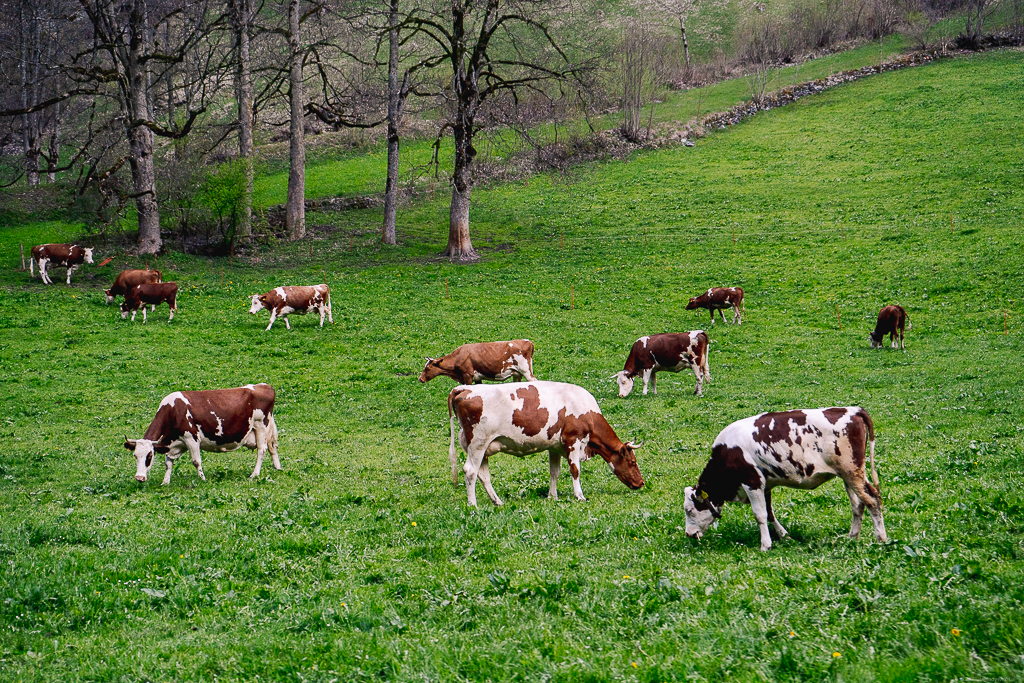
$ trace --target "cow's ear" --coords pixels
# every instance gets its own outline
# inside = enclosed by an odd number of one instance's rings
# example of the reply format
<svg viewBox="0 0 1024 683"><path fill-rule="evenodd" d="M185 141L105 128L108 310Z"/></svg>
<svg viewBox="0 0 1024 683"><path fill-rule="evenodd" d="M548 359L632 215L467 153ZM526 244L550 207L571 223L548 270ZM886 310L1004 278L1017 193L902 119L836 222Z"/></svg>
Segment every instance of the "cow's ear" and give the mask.
<svg viewBox="0 0 1024 683"><path fill-rule="evenodd" d="M136 441L130 440L125 436L124 446L127 450L134 451L136 446Z"/></svg>
<svg viewBox="0 0 1024 683"><path fill-rule="evenodd" d="M168 453L170 449L168 446L158 445L154 445L154 451L159 453L164 454Z"/></svg>

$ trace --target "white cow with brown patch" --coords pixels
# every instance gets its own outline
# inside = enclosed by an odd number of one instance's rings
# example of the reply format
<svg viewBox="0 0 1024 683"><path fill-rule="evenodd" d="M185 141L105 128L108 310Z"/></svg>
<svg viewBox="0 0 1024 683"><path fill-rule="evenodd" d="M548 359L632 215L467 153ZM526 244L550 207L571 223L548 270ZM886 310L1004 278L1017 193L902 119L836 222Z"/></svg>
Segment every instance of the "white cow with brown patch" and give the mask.
<svg viewBox="0 0 1024 683"><path fill-rule="evenodd" d="M458 440L466 454L464 470L469 506L477 506L475 487L478 478L495 506L503 505L490 483L489 457L501 451L520 457L546 450L549 454L550 476L549 498L557 501L557 481L563 456L569 462L575 499L585 501L579 480L581 464L595 454L604 458L616 476L631 489L639 489L644 483L636 461L634 450L639 444L623 443L603 416L596 401L590 393L579 386L556 382L536 381L498 385L461 385L454 388L448 398L451 432L450 459L453 484L457 484L456 419L459 425Z"/></svg>
<svg viewBox="0 0 1024 683"><path fill-rule="evenodd" d="M874 462L875 441L872 421L866 411L859 407L835 407L823 409L796 410L760 414L734 422L721 431L713 444L711 457L695 486L684 489L685 533L698 540L721 514L722 505L727 501L749 502L759 526L762 552L769 550L772 544L768 524L769 520L780 538L788 533L775 517L771 502L771 490L777 486L812 489L837 476L843 480L852 508L851 538L859 537L865 505L872 518L876 539L883 543L887 541ZM867 480L865 466L869 446L872 483Z"/></svg>
<svg viewBox="0 0 1024 683"><path fill-rule="evenodd" d="M708 364L708 349L709 341L706 333L700 329L686 333L667 333L644 336L640 338L633 344L623 370L612 376L619 386L619 397L624 398L633 390L633 377L641 376L643 383L643 395L647 395L649 387L656 395L656 372L661 371L678 372L690 368L696 376L695 395L702 396L703 380L712 381Z"/></svg>
<svg viewBox="0 0 1024 683"><path fill-rule="evenodd" d="M323 327L325 315L333 325L333 319L329 286L325 284L319 284L314 286L286 286L278 287L262 295L257 294L251 295L251 303L250 314L255 314L264 308L270 311L270 322L265 330L269 331L277 317L283 317L287 329L291 329L287 315L294 313L304 315L311 311L319 312L320 318L320 327Z"/></svg>
<svg viewBox="0 0 1024 683"><path fill-rule="evenodd" d="M30 275L34 277L34 266L38 265L42 281L46 284L53 284L47 272L47 266L65 267L67 271L66 283L70 285L71 275L84 263L93 264L93 249L81 247L77 245L61 244L46 244L34 246L31 250L30 269Z"/></svg>
<svg viewBox="0 0 1024 683"><path fill-rule="evenodd" d="M425 383L438 376L447 376L462 384L474 384L483 380L502 381L514 376L519 381L534 381L532 359L534 352L534 344L525 338L517 340L464 344L442 358L427 358L425 367L418 380Z"/></svg>
<svg viewBox="0 0 1024 683"><path fill-rule="evenodd" d="M169 393L161 402L156 415L142 439L130 440L125 436L125 448L133 452L137 463L136 481L146 481L156 453L164 454L166 470L162 485L169 484L174 461L184 452L188 452L200 478L205 481L200 451L226 452L243 446L257 452L257 462L251 478L259 476L265 452L269 449L275 470L282 469L277 451L278 434L273 415L276 391L268 384L258 384L228 389Z"/></svg>

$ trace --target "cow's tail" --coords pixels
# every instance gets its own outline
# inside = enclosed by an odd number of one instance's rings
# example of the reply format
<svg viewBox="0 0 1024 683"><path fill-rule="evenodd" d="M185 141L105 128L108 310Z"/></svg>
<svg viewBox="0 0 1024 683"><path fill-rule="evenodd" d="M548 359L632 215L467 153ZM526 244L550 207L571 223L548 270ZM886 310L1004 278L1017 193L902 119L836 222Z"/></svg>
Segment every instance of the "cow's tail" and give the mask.
<svg viewBox="0 0 1024 683"><path fill-rule="evenodd" d="M455 444L456 432L455 416L453 412L452 403L454 397L459 387L457 387L450 392L448 399L448 407L450 426L450 439L449 456L450 460L453 485L458 485L457 456L457 452Z"/></svg>
<svg viewBox="0 0 1024 683"><path fill-rule="evenodd" d="M904 314L905 318L906 326L907 331L912 329L912 324L910 320L908 315Z"/></svg>
<svg viewBox="0 0 1024 683"><path fill-rule="evenodd" d="M879 482L875 465L875 435L872 421L865 410L861 409L860 414L866 424L868 435L869 453L871 469L871 476L872 482L875 487L879 487Z"/></svg>

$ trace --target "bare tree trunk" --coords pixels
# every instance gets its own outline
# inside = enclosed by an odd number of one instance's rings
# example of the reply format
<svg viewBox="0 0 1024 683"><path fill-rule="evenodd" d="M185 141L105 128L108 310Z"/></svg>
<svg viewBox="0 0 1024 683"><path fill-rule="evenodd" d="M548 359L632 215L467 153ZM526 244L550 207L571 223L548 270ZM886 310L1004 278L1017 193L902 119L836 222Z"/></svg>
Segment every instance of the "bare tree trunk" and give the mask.
<svg viewBox="0 0 1024 683"><path fill-rule="evenodd" d="M60 136L60 103L56 103L50 134L47 158L47 175L49 183L54 183L56 179L54 170L59 164Z"/></svg>
<svg viewBox="0 0 1024 683"><path fill-rule="evenodd" d="M42 19L37 8L28 0L23 0L21 7L21 34L23 42L21 54L21 74L22 90L21 94L23 109L28 105L34 105L39 101L41 76L40 71L40 64L42 60L41 43ZM40 124L42 112L35 112L22 116L22 134L25 159L26 181L29 186L37 186L39 182L39 161L41 154L41 137Z"/></svg>
<svg viewBox="0 0 1024 683"><path fill-rule="evenodd" d="M382 243L396 245L397 185L398 181L400 144L399 127L401 112L400 91L398 81L399 49L398 10L400 0L389 0L389 28L388 97L388 127L387 142L388 158L384 205L384 218L382 228Z"/></svg>
<svg viewBox="0 0 1024 683"><path fill-rule="evenodd" d="M138 250L139 254L156 254L162 246L156 190L154 160L154 132L144 124L150 121L151 106L149 99L149 67L142 57L149 53L148 8L146 0L133 0L131 19L132 36L130 40L127 64L128 70L127 77L129 90L127 103L129 110L124 120L131 153L128 159L132 173L139 227Z"/></svg>
<svg viewBox="0 0 1024 683"><path fill-rule="evenodd" d="M684 19L680 16L680 28L684 50L685 66L688 72L690 68L690 54L688 48L688 44Z"/></svg>
<svg viewBox="0 0 1024 683"><path fill-rule="evenodd" d="M305 237L304 195L305 163L303 95L303 55L300 49L299 21L300 17L300 0L289 0L290 94L290 167L286 211L286 228L291 239L299 239Z"/></svg>
<svg viewBox="0 0 1024 683"><path fill-rule="evenodd" d="M480 259L473 247L470 238L469 223L470 203L472 187L472 164L476 153L467 131L472 131L472 123L467 124L460 120L454 127L455 159L452 183L453 191L450 209L448 244L442 255L463 262L471 262Z"/></svg>
<svg viewBox="0 0 1024 683"><path fill-rule="evenodd" d="M250 241L252 233L252 206L254 190L253 139L253 88L251 74L250 43L250 28L252 21L251 0L235 0L236 38L237 44L236 89L239 123L239 154L244 171L245 181L242 210L235 237L244 241Z"/></svg>

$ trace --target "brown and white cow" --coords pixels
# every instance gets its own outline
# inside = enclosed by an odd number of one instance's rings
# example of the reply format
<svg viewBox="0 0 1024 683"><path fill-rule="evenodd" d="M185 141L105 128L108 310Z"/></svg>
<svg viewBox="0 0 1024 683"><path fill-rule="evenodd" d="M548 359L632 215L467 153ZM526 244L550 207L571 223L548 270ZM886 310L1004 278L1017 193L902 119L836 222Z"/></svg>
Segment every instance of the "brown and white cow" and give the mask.
<svg viewBox="0 0 1024 683"><path fill-rule="evenodd" d="M178 286L174 281L164 283L146 283L133 286L125 295L125 299L120 306L122 320L126 318L131 311L133 322L137 313L141 309L144 316L144 324L147 320L146 305L151 306L151 310L155 311L157 305L167 302L170 309L168 322L172 321L177 308L176 301Z"/></svg>
<svg viewBox="0 0 1024 683"><path fill-rule="evenodd" d="M724 324L726 322L723 310L732 307L734 311L733 324L741 324L741 308L743 304L744 293L742 287L715 287L708 290L704 294L690 299L685 310L694 310L701 308L709 310L711 315L711 323L714 324L715 320L714 314L717 309Z"/></svg>
<svg viewBox="0 0 1024 683"><path fill-rule="evenodd" d="M762 552L769 550L772 544L768 524L769 520L780 538L788 533L772 511L771 490L777 486L812 489L837 476L843 480L852 508L851 539L859 536L865 505L871 514L877 541L887 541L874 462L875 439L872 421L866 411L859 407L833 407L760 414L734 422L721 431L712 446L712 454L695 487L684 489L685 532L690 537L699 539L720 515L723 502L749 502L759 526ZM865 475L866 447L870 443L871 484Z"/></svg>
<svg viewBox="0 0 1024 683"><path fill-rule="evenodd" d="M275 469L282 469L277 452L278 434L273 415L276 391L268 384L249 385L243 387L217 390L175 392L168 395L161 401L156 415L142 439L130 440L126 437L124 447L134 453L137 465L136 480L146 482L156 453L164 454L166 470L162 485L169 484L174 461L187 450L200 478L205 481L200 451L226 452L235 450L242 446L257 451L257 462L251 478L259 476L265 452L269 449Z"/></svg>
<svg viewBox="0 0 1024 683"><path fill-rule="evenodd" d="M77 245L59 244L45 244L34 246L31 251L30 270L30 275L34 277L34 266L38 265L42 281L46 284L53 284L47 272L48 265L67 268L67 284L70 285L71 275L84 263L93 264L93 249L81 247Z"/></svg>
<svg viewBox="0 0 1024 683"><path fill-rule="evenodd" d="M333 320L329 287L325 284L319 284L314 286L288 286L278 287L262 295L251 295L251 303L250 314L255 314L265 308L270 311L270 322L265 330L269 331L277 317L283 317L287 329L291 329L287 316L292 313L304 315L311 311L319 311L320 319L320 327L323 327L325 314L333 325Z"/></svg>
<svg viewBox="0 0 1024 683"><path fill-rule="evenodd" d="M697 330L686 333L665 333L641 337L633 344L623 370L611 376L618 382L619 397L625 398L633 390L633 377L641 376L643 383L643 395L647 395L649 387L656 394L656 372L663 371L678 372L685 369L692 369L696 377L695 395L702 396L703 380L712 381L708 364L708 337L704 331Z"/></svg>
<svg viewBox="0 0 1024 683"><path fill-rule="evenodd" d="M503 505L490 483L489 456L503 451L519 457L547 450L549 455L550 475L549 497L557 501L557 481L562 456L568 460L572 478L574 495L577 500L585 500L579 481L581 463L596 454L604 458L616 476L631 489L639 489L645 483L637 465L634 450L639 444L623 443L603 416L596 401L588 391L576 385L556 382L536 381L498 385L460 385L452 390L448 399L451 432L450 459L453 484L457 484L456 418L460 427L458 440L466 454L464 470L469 506L477 506L475 488L478 477L494 505Z"/></svg>
<svg viewBox="0 0 1024 683"><path fill-rule="evenodd" d="M534 381L532 358L534 351L534 345L530 340L520 339L508 341L474 343L462 345L452 352L441 358L426 358L426 365L418 380L424 383L438 376L447 376L462 384L474 384L484 380L503 381L514 375L518 381Z"/></svg>
<svg viewBox="0 0 1024 683"><path fill-rule="evenodd" d="M153 269L129 269L121 271L110 288L105 290L106 300L106 304L110 304L115 302L115 297L120 296L124 297L130 289L136 285L143 284L158 283L162 282L162 275L161 271Z"/></svg>
<svg viewBox="0 0 1024 683"><path fill-rule="evenodd" d="M869 332L869 338L872 349L882 348L885 335L890 334L891 348L897 348L897 338L899 348L904 349L904 327L912 328L905 310L900 305L887 305L880 310L874 331Z"/></svg>

